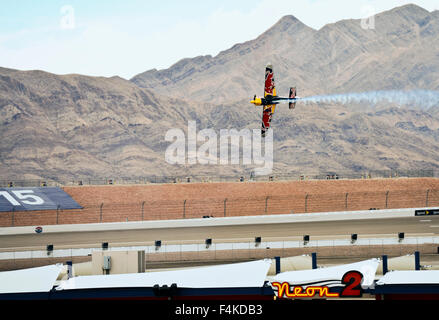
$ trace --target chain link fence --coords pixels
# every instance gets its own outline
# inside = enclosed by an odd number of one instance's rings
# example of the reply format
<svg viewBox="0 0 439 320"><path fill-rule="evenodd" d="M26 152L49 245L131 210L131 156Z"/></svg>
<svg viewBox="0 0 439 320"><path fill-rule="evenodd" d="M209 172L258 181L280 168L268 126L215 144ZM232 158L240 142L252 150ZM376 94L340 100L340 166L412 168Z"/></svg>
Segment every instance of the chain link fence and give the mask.
<svg viewBox="0 0 439 320"><path fill-rule="evenodd" d="M302 213L340 211L350 211L407 208L439 207L439 190L433 189L408 190L365 192L331 193L317 194L296 194L289 196L273 196L242 198L189 199L160 201L144 201L133 203L102 203L95 205L85 205L83 209L69 210L60 209L49 211L22 211L3 212L0 218L0 226L4 227L15 226L88 223L122 222L135 221L180 219L245 216Z"/></svg>

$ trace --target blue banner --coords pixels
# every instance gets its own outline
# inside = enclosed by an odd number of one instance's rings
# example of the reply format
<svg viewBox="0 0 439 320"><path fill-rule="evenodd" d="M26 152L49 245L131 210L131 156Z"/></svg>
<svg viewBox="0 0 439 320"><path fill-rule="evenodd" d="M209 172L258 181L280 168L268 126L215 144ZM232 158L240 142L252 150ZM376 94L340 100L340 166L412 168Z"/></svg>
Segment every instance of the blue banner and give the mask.
<svg viewBox="0 0 439 320"><path fill-rule="evenodd" d="M20 211L37 210L77 209L83 209L80 205L65 192L61 189L57 187L41 187L37 188L33 187L27 188L0 188L0 212Z"/></svg>

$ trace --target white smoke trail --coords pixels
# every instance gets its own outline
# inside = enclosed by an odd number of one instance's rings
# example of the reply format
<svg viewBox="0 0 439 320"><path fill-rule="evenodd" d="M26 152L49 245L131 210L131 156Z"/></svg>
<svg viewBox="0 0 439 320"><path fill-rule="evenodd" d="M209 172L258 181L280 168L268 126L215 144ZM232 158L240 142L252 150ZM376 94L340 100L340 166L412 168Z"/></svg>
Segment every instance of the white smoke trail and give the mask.
<svg viewBox="0 0 439 320"><path fill-rule="evenodd" d="M366 103L375 105L379 103L386 102L399 105L400 106L416 106L427 109L434 106L439 106L439 91L421 90L402 91L398 90L391 90L387 91L374 91L358 93L333 94L331 95L320 95L302 98L298 100L307 104L312 103L318 104L325 103L338 103L342 104L359 103Z"/></svg>

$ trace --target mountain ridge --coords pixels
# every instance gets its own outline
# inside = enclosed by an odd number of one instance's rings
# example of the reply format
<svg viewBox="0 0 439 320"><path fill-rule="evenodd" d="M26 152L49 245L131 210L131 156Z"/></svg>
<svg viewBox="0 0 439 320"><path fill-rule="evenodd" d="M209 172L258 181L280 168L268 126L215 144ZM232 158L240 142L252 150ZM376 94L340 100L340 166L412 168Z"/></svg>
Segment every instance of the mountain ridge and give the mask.
<svg viewBox="0 0 439 320"><path fill-rule="evenodd" d="M165 152L170 143L164 139L170 129L180 129L186 134L189 121L195 121L199 130L208 128L218 133L223 129L261 129L261 109L247 103L254 93L262 95L265 63L272 61L279 95L287 95L290 84L298 87L298 95L391 89L421 88L439 90L439 13L427 13L416 6L405 6L375 15L375 29L363 30L359 20L344 20L315 30L305 25L293 16L286 16L257 38L237 44L215 56L208 55L182 59L166 70L147 70L141 84L118 77L95 77L76 74L58 75L39 70L22 71L0 67L0 151L0 176L6 178L29 179L57 177L68 179L88 177L134 177L154 175L172 176L193 175L249 175L256 165L171 165L165 161ZM298 103L294 111L279 105L274 114L272 124L274 136L274 172L362 172L370 170L439 169L439 106L426 110L415 106L405 107L392 104L365 105L360 103L309 105Z"/></svg>
<svg viewBox="0 0 439 320"><path fill-rule="evenodd" d="M419 76L420 71L415 68L425 65L423 72L432 73L430 78L439 78L439 65L432 54L439 45L437 37L439 30L439 19L426 10L415 5L406 5L375 15L375 29L363 30L360 19L344 20L326 25L317 31L308 27L293 16L286 16L257 38L235 45L213 57L207 56L183 59L185 65L184 69L178 67L181 60L169 68L155 71L149 70L130 79L139 86L154 90L158 93L182 98L188 94L198 101L217 103L236 102L260 92L263 80L263 68L268 61L273 62L279 92L288 92L289 85L297 86L299 91L306 94L337 93L344 89L359 91L386 89L401 89L425 87L425 83L420 84L416 83L416 76L408 77L414 73ZM396 64L405 64L405 68L413 68L413 72L403 69L403 77L387 76ZM439 86L438 80L426 89L438 90ZM432 46L432 50L423 52L419 47ZM375 72L381 75L374 78L368 74ZM348 70L355 67L355 73ZM412 55L407 58L402 55ZM291 28L291 33L287 32Z"/></svg>

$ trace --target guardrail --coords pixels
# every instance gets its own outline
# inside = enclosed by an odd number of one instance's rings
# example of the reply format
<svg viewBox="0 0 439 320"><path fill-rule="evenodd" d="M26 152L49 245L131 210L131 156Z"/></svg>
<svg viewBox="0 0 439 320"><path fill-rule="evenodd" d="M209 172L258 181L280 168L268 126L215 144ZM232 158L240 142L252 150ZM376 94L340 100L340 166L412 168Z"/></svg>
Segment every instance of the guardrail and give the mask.
<svg viewBox="0 0 439 320"><path fill-rule="evenodd" d="M354 256L379 256L385 254L396 256L411 253L415 250L425 254L435 254L439 244L439 237L435 236L425 237L407 237L401 240L396 237L390 238L359 238L355 241L348 239L312 240L308 242L291 240L283 241L269 241L253 242L249 241L216 243L214 238L209 245L205 243L179 244L169 244L161 243L159 247L152 245L145 245L113 247L109 246L106 250L111 251L145 251L146 260L150 262L159 261L190 261L207 259L211 260L234 259L270 258L274 256L287 256L293 254L302 254L314 252L319 253L319 256L341 256L345 257ZM0 252L0 260L14 260L82 257L91 255L93 251L101 251L105 249L97 247L88 248L54 249L53 251L39 250Z"/></svg>

